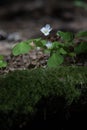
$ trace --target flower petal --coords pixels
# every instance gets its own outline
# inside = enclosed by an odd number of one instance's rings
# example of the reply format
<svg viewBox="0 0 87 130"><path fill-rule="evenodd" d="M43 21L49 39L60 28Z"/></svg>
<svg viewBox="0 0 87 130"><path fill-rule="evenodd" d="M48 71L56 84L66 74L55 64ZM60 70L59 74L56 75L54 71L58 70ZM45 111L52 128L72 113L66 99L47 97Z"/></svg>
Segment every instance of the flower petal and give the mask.
<svg viewBox="0 0 87 130"><path fill-rule="evenodd" d="M49 24L46 24L44 28L43 26L40 30L45 36L49 35L49 34L52 29Z"/></svg>
<svg viewBox="0 0 87 130"><path fill-rule="evenodd" d="M51 25L47 24L44 26L49 29L51 27L49 26Z"/></svg>

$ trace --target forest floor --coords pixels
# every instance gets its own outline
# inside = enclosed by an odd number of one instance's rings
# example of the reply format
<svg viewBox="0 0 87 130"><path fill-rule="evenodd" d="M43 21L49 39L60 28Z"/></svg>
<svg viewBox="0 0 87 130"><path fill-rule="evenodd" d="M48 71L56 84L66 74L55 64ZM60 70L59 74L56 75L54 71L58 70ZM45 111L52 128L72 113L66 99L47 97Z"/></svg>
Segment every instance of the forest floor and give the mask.
<svg viewBox="0 0 87 130"><path fill-rule="evenodd" d="M63 10L61 9L57 10L55 14L55 11L50 13L52 14L49 15L45 13L41 10L36 10L29 14L29 15L25 13L20 15L18 14L10 15L5 19L1 19L0 22L0 54L2 54L6 56L8 56L8 60L11 53L11 50L14 45L15 44L21 41L27 40L31 38L34 38L43 37L43 35L40 31L41 28L46 24L50 24L50 25L53 29L52 31L54 36L54 34L55 32L60 30L64 31L68 31L76 33L76 32L81 31L87 31L87 10L80 8L74 8L70 9L71 8ZM22 69L24 65L21 59L21 56L16 59L14 58L10 61L15 63L11 64L13 63L10 64L10 68L13 69L12 66L15 66L15 65L18 61L21 62L21 66L19 62L17 65L16 65L16 68L22 66ZM46 61L47 59L47 57L40 53L39 56L39 58L42 58L41 62L43 62L40 64L45 64L44 57ZM30 54L33 59L37 58L35 52L34 52ZM36 63L34 63L30 65L29 68L32 68L36 66ZM87 64L87 60L85 64L86 66ZM87 57L87 56L85 57L86 59ZM8 71L8 70L9 69L5 70ZM16 62L14 62L15 60ZM61 12L58 12L59 11Z"/></svg>

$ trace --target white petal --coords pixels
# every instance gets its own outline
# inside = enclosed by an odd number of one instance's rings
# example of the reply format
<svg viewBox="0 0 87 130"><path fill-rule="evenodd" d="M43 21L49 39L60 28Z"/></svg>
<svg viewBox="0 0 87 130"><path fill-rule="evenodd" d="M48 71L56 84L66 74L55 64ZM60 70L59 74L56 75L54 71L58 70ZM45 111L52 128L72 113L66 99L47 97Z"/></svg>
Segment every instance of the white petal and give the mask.
<svg viewBox="0 0 87 130"><path fill-rule="evenodd" d="M52 29L49 24L46 24L44 28L43 26L40 30L45 36L49 35L49 34Z"/></svg>
<svg viewBox="0 0 87 130"><path fill-rule="evenodd" d="M43 34L46 36L49 35L49 32L47 32Z"/></svg>
<svg viewBox="0 0 87 130"><path fill-rule="evenodd" d="M43 29L42 27L40 31L43 33L44 33L45 36L49 35L49 30L43 27Z"/></svg>
<svg viewBox="0 0 87 130"><path fill-rule="evenodd" d="M49 26L51 25L47 24L44 26L49 29L51 27Z"/></svg>
<svg viewBox="0 0 87 130"><path fill-rule="evenodd" d="M45 28L43 27L39 30L43 33L45 30Z"/></svg>
<svg viewBox="0 0 87 130"><path fill-rule="evenodd" d="M47 25L44 27L50 31L52 30L52 29L49 24L45 24Z"/></svg>
<svg viewBox="0 0 87 130"><path fill-rule="evenodd" d="M51 31L53 29L51 28L48 30Z"/></svg>

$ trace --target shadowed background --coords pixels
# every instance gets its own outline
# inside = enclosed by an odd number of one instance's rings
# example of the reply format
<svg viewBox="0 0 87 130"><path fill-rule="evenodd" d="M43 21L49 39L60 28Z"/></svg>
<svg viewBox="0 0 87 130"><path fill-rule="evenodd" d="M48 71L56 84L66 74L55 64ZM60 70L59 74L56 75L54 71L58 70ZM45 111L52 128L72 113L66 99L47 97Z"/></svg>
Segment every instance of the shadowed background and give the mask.
<svg viewBox="0 0 87 130"><path fill-rule="evenodd" d="M10 52L11 47L14 43L34 37L38 37L43 36L40 31L40 28L46 24L50 24L52 26L53 30L53 32L56 32L58 30L71 31L76 32L80 30L86 30L87 28L87 0L45 0L0 0L0 53L3 54L9 54Z"/></svg>

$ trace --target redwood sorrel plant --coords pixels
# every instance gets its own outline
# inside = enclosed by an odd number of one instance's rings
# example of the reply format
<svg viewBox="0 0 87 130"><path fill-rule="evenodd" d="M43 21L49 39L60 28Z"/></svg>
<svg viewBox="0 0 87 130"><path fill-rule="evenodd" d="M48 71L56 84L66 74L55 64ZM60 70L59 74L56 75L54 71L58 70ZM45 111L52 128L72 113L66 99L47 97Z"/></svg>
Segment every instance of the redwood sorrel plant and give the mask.
<svg viewBox="0 0 87 130"><path fill-rule="evenodd" d="M47 66L50 67L56 67L60 65L64 62L65 57L70 56L68 57L74 58L77 54L86 53L87 55L87 31L82 31L75 34L74 34L71 32L65 32L59 31L55 34L59 36L61 40L60 41L56 41L52 42L53 41L48 41L46 38L44 39L41 38L31 39L24 41L21 42L15 45L12 49L12 53L15 57L16 56L23 54L29 53L30 50L38 49L36 50L42 49L44 53L49 53L49 57L47 61ZM40 29L40 30L45 36L46 37L51 34L50 33L50 32L52 29L49 24L46 24L45 26ZM0 67L5 67L6 63L5 65L3 59L0 59L0 60L2 64L0 64ZM79 44L76 44L76 39L80 40L79 41ZM73 49L73 51L70 50L71 46Z"/></svg>

